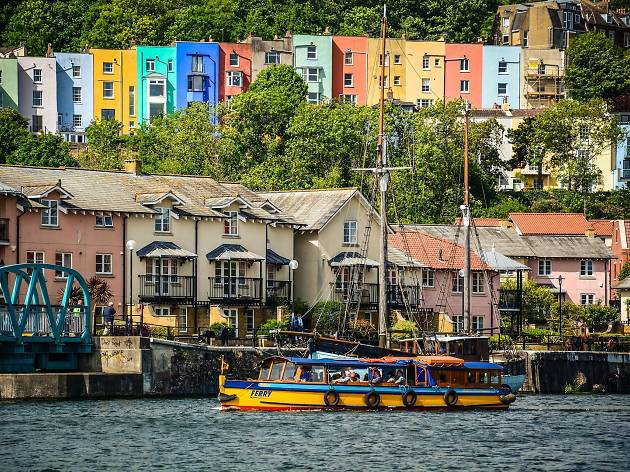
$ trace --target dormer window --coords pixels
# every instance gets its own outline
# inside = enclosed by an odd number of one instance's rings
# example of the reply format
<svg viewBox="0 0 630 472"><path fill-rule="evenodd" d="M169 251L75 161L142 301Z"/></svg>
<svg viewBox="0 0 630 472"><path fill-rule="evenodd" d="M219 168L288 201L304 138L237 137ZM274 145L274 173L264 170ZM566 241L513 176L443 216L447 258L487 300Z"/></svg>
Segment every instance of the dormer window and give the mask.
<svg viewBox="0 0 630 472"><path fill-rule="evenodd" d="M229 217L224 220L224 235L233 236L238 236L238 211L229 211L225 214Z"/></svg>
<svg viewBox="0 0 630 472"><path fill-rule="evenodd" d="M41 200L42 205L46 207L41 214L41 222L42 226L57 227L58 225L58 200Z"/></svg>
<svg viewBox="0 0 630 472"><path fill-rule="evenodd" d="M109 215L102 213L97 213L96 216L96 226L98 227L109 228L113 227L113 220L111 215Z"/></svg>
<svg viewBox="0 0 630 472"><path fill-rule="evenodd" d="M155 224L154 226L155 232L170 232L170 209L162 207L156 209L160 212L155 218Z"/></svg>

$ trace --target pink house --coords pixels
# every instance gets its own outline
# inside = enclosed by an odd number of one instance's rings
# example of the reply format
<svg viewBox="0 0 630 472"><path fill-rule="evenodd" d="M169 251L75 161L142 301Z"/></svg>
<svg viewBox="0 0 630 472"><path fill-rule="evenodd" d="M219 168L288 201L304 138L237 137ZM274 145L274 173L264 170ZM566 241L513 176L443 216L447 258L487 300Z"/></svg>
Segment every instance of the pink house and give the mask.
<svg viewBox="0 0 630 472"><path fill-rule="evenodd" d="M17 251L19 247L17 236L17 219L18 211L17 207L18 203L18 198L22 197L21 193L16 189L0 181L0 265L16 264L17 258Z"/></svg>
<svg viewBox="0 0 630 472"><path fill-rule="evenodd" d="M447 101L458 99L460 98L466 100L475 108L482 108L482 76L483 44L458 44L446 43L445 97Z"/></svg>
<svg viewBox="0 0 630 472"><path fill-rule="evenodd" d="M252 46L248 43L222 43L219 43L219 102L228 101L234 96L247 91L252 79Z"/></svg>

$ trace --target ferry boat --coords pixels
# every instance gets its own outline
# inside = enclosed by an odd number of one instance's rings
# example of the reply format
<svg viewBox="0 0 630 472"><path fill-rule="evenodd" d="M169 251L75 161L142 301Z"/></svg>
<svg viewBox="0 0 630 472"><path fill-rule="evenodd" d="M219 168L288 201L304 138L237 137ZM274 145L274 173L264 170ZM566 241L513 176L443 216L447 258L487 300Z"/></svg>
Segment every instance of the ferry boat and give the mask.
<svg viewBox="0 0 630 472"><path fill-rule="evenodd" d="M227 364L223 363L219 379L219 399L222 409L249 410L277 410L344 409L376 410L385 409L426 410L439 409L489 409L506 410L516 398L507 387L502 386L502 369L500 365L484 362L466 362L462 359L449 356L420 356L409 358L394 357L341 359L320 359L274 356L263 361L260 368L258 378L238 380L226 378Z"/></svg>

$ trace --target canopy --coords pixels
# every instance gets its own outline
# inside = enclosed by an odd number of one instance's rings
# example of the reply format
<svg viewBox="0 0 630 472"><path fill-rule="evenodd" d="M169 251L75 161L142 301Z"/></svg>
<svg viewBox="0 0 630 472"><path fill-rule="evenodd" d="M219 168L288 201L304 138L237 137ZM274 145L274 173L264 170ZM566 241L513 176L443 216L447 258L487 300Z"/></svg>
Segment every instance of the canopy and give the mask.
<svg viewBox="0 0 630 472"><path fill-rule="evenodd" d="M362 257L359 253L355 252L341 252L328 261L331 267L363 266L364 265L368 267L378 267L379 263L371 259Z"/></svg>
<svg viewBox="0 0 630 472"><path fill-rule="evenodd" d="M243 246L235 244L223 244L206 254L207 260L238 260L261 261L265 259L264 257L248 250Z"/></svg>
<svg viewBox="0 0 630 472"><path fill-rule="evenodd" d="M266 262L269 264L284 265L288 265L290 261L289 259L279 255L274 251L270 249L267 249L266 254Z"/></svg>
<svg viewBox="0 0 630 472"><path fill-rule="evenodd" d="M197 254L181 248L173 242L161 241L154 241L140 249L137 252L138 257L143 258L171 257L176 258L193 259L198 257Z"/></svg>
<svg viewBox="0 0 630 472"><path fill-rule="evenodd" d="M522 264L515 260L510 258L495 250L483 252L483 257L488 265L493 269L497 271L529 271L531 270L529 266Z"/></svg>

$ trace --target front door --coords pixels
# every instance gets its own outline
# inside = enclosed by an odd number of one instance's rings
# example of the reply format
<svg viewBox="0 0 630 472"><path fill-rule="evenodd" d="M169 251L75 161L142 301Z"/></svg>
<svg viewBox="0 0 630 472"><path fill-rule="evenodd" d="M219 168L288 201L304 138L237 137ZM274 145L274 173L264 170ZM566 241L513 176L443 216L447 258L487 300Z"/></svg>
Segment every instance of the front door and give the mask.
<svg viewBox="0 0 630 472"><path fill-rule="evenodd" d="M245 269L243 263L238 261L223 261L221 262L217 262L217 270L216 275L221 278L223 287L223 296L226 298L236 298L238 294L238 283L243 283L242 279L244 276Z"/></svg>
<svg viewBox="0 0 630 472"><path fill-rule="evenodd" d="M155 277L155 282L154 286L156 295L166 296L170 295L172 282L176 281L177 271L177 265L176 260L167 258L157 258L153 260L153 264L152 271Z"/></svg>

